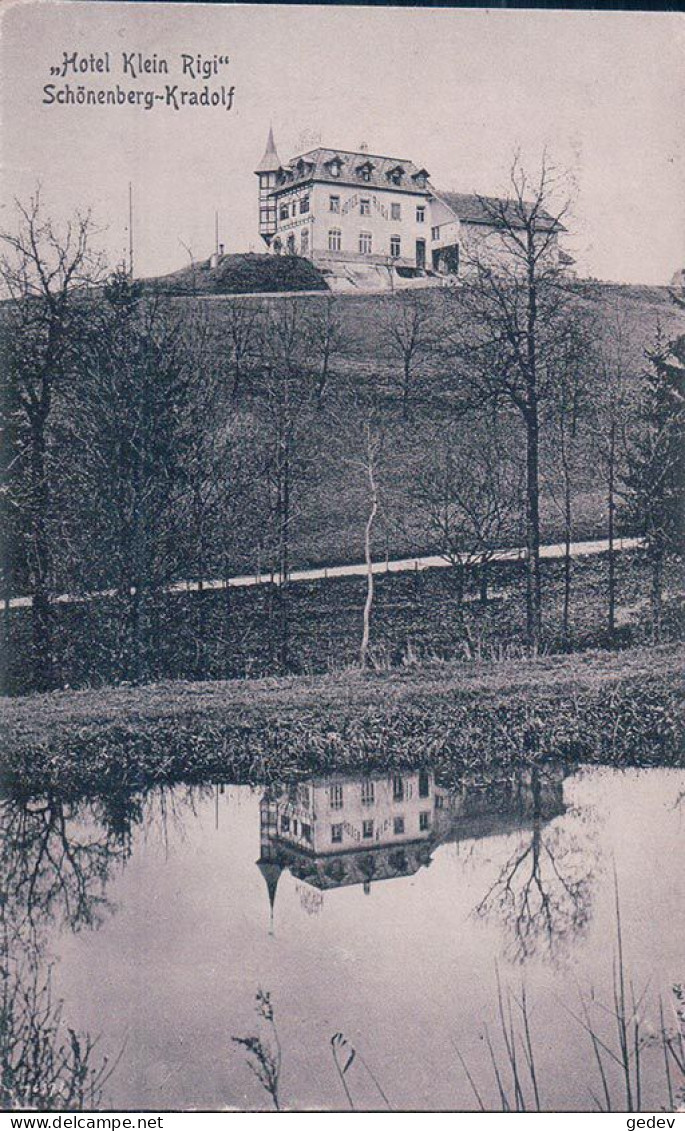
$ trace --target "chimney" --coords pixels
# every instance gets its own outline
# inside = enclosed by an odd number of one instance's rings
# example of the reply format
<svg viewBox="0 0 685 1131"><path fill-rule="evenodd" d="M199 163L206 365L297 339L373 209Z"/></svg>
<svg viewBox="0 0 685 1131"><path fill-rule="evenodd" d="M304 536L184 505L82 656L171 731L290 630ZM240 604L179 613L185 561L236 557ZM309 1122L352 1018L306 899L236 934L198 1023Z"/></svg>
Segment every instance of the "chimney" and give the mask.
<svg viewBox="0 0 685 1131"><path fill-rule="evenodd" d="M218 253L220 259L224 256L224 245L223 243L219 243L218 248Z"/></svg>
<svg viewBox="0 0 685 1131"><path fill-rule="evenodd" d="M369 151L368 143L364 142L363 141L360 145L359 150L361 154L367 155Z"/></svg>

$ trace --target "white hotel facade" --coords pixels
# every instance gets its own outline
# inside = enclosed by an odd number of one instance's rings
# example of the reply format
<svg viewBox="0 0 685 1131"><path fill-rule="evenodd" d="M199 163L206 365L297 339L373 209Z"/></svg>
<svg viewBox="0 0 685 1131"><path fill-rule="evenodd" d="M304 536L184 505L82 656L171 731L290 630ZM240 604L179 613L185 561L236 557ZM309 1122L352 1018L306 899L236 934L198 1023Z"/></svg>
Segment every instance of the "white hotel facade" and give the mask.
<svg viewBox="0 0 685 1131"><path fill-rule="evenodd" d="M493 198L437 191L430 184L428 171L407 159L370 154L365 146L354 152L319 147L297 156L285 165L279 159L271 130L264 155L255 172L259 182L259 232L271 253L297 255L310 259L323 269L335 269L336 264L392 266L420 274L426 271L459 276L466 269L469 249L487 239L501 251L503 238L493 222ZM551 217L541 212L540 222L551 233L550 254L559 262L558 234L565 229Z"/></svg>

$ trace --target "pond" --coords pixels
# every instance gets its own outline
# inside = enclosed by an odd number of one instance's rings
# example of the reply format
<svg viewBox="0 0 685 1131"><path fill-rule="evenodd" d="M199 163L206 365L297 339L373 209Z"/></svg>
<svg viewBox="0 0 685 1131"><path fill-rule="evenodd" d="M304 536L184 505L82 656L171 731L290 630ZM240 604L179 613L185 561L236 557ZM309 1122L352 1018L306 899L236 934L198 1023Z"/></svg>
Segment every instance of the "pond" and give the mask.
<svg viewBox="0 0 685 1131"><path fill-rule="evenodd" d="M642 1111L667 1106L680 1087L675 1060L668 1080L658 1013L675 1041L678 1001L672 987L685 983L685 777L681 771L555 767L446 789L425 769L390 775L312 777L259 789L222 783L157 789L127 797L101 797L69 807L50 797L2 802L2 863L5 877L4 926L13 953L9 980L50 979L52 1003L62 1002L62 1025L99 1039L92 1057L119 1058L100 1103L122 1109L270 1108L273 1100L249 1066L254 1054L232 1038L259 1037L268 1056L277 1057L271 1009L281 1052L277 1099L283 1108L326 1108L497 1109L505 1104L535 1106L550 1110L590 1110L607 1099L587 1025L610 1050L619 1052L614 993L618 937L617 890L627 1015L632 1020L631 993L639 1006L639 1067L632 1061L632 1092L640 1079ZM618 1063L600 1047L611 1104L625 1111L627 1085ZM518 1096L503 1034L499 1004L517 1056ZM270 995L260 1011L256 994ZM526 1063L532 1050L535 1082Z"/></svg>

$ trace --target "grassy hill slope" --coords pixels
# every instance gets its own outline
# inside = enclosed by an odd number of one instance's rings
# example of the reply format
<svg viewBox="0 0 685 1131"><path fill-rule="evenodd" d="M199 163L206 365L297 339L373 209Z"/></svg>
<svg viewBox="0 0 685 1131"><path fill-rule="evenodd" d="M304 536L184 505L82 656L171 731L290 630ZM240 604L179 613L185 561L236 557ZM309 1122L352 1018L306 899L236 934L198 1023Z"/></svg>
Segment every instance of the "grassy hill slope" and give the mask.
<svg viewBox="0 0 685 1131"><path fill-rule="evenodd" d="M450 366L440 357L442 306L450 297L442 290L427 289L418 294L432 322L431 345L417 362L411 419L401 418L401 362L392 346L388 325L394 305L403 302L403 295L306 296L293 300L306 316L321 310L324 300L334 303L340 323L340 344L331 357L331 373L323 410L308 426L308 438L318 455L304 486L295 488L297 516L292 526L292 568L362 560L367 489L365 479L341 455L341 430L350 396L359 383L372 384L377 390L387 429L382 511L375 529L374 553L377 558L434 552L436 548L422 515L408 500L429 446L451 420ZM609 345L619 323L624 353L636 384L647 365L646 351L653 344L658 327L666 337L685 331L685 320L665 287L630 286L579 283L575 289L578 305L595 316L595 334ZM588 447L586 461L577 473L574 506L574 538L606 537L606 489L598 478L597 458ZM548 452L543 454L542 540L557 541L563 536L562 504L550 481ZM211 316L229 355L229 338L230 299L210 304ZM256 563L237 547L236 569L254 569ZM273 310L284 300L268 298L253 301ZM510 539L520 545L524 537L522 529ZM314 370L318 363L315 349L309 360ZM511 429L516 430L521 424L512 416Z"/></svg>
<svg viewBox="0 0 685 1131"><path fill-rule="evenodd" d="M216 267L212 267L209 260L204 260L164 276L143 280L145 289L169 296L229 295L317 290L328 291L327 286L320 272L309 260L294 256L277 256L262 254L248 253L223 256Z"/></svg>

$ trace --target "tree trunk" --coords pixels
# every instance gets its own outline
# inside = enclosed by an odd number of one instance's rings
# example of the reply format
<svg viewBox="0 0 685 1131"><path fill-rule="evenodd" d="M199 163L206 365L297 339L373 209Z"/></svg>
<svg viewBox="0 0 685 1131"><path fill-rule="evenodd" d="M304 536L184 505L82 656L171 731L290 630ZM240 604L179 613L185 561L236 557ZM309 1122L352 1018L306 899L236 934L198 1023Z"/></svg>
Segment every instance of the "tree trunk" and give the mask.
<svg viewBox="0 0 685 1131"><path fill-rule="evenodd" d="M289 611L288 607L289 593L289 510L290 506L289 459L289 450L287 437L284 444L282 475L282 489L280 523L279 552L280 595L279 606L280 634L280 667L284 673L288 671L289 665Z"/></svg>
<svg viewBox="0 0 685 1131"><path fill-rule="evenodd" d="M3 606L3 645L0 660L0 693L9 694L12 680L12 620L11 607L13 570L12 565L12 548L5 529L5 535L2 541L3 560L2 565L4 597Z"/></svg>
<svg viewBox="0 0 685 1131"><path fill-rule="evenodd" d="M31 434L31 502L33 597L32 617L33 673L36 690L47 690L53 685L52 640L52 617L49 597L50 552L47 525L48 504L49 500L45 461L45 440L44 421L41 417L32 421Z"/></svg>
<svg viewBox="0 0 685 1131"><path fill-rule="evenodd" d="M609 644L613 643L615 632L615 600L616 596L614 532L615 520L615 453L616 423L613 419L610 426L608 472L608 622Z"/></svg>
<svg viewBox="0 0 685 1131"><path fill-rule="evenodd" d="M328 383L329 365L329 352L328 348L324 347L321 364L319 371L316 394L317 396L317 408L322 410L325 391Z"/></svg>
<svg viewBox="0 0 685 1131"><path fill-rule="evenodd" d="M539 508L539 429L537 415L537 406L529 411L526 418L527 436L526 491L526 546L527 550L526 567L526 628L527 642L530 649L535 652L539 648L541 629L540 529Z"/></svg>
<svg viewBox="0 0 685 1131"><path fill-rule="evenodd" d="M652 628L653 642L658 644L661 640L662 632L663 590L663 551L659 548L652 552L652 590L651 594L652 614Z"/></svg>
<svg viewBox="0 0 685 1131"><path fill-rule="evenodd" d="M480 570L480 584L479 597L481 605L486 605L488 600L489 562L483 559Z"/></svg>
<svg viewBox="0 0 685 1131"><path fill-rule="evenodd" d="M374 577L372 565L372 549L371 538L373 526L378 510L378 492L374 474L373 459L369 457L368 475L370 490L371 506L365 529L365 558L367 573L367 589L363 615L363 630L360 648L360 665L363 671L367 668L369 641L370 637L370 623L374 594Z"/></svg>
<svg viewBox="0 0 685 1131"><path fill-rule="evenodd" d="M404 360L403 383L403 420L408 421L410 417L410 397L411 375L411 359L406 356Z"/></svg>
<svg viewBox="0 0 685 1131"><path fill-rule="evenodd" d="M570 650L570 609L572 566L571 551L572 529L572 487L569 460L569 456L563 421L562 422L560 442L564 482L564 557L563 561L564 577L564 586L562 627L564 647L566 651Z"/></svg>
<svg viewBox="0 0 685 1131"><path fill-rule="evenodd" d="M196 661L195 666L196 678L201 679L206 675L206 665L205 661L206 651L205 645L206 631L206 608L204 584L206 577L204 506L201 496L202 484L196 488L194 501L195 519L195 535L197 539L196 569L197 593Z"/></svg>
<svg viewBox="0 0 685 1131"><path fill-rule="evenodd" d="M128 668L128 676L131 682L135 684L142 682L142 637L141 614L141 596L139 579L135 579L137 583L132 586L129 599L130 647L130 656Z"/></svg>
<svg viewBox="0 0 685 1131"><path fill-rule="evenodd" d="M464 561L459 560L455 566L456 589L457 623L462 636L461 643L468 658L472 657L472 638L464 613L464 601L466 582Z"/></svg>

